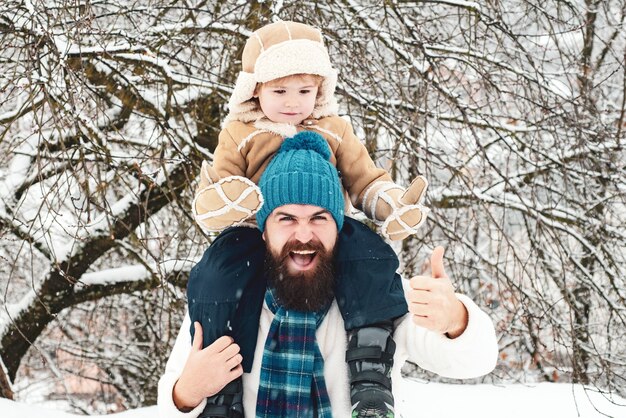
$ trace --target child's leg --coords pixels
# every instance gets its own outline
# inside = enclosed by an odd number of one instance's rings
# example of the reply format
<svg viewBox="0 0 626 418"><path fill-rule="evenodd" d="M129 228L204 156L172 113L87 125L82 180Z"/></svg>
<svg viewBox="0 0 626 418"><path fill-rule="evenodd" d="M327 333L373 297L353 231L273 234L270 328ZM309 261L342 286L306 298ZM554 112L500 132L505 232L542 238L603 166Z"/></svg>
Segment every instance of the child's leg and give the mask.
<svg viewBox="0 0 626 418"><path fill-rule="evenodd" d="M336 298L344 319L346 330L350 331L356 328L399 317L407 313L408 309L400 277L396 272L399 265L397 256L393 250L381 237L359 221L346 217L338 238L336 260Z"/></svg>
<svg viewBox="0 0 626 418"><path fill-rule="evenodd" d="M337 280L336 297L345 322L346 329L349 333L349 341L346 357L349 367L351 386L350 390L353 409L353 417L392 417L394 402L391 387L391 371L395 349L393 338L393 319L405 315L408 311L400 276L396 272L399 263L396 254L386 242L366 226L350 218L345 218L344 226L339 236L336 263Z"/></svg>
<svg viewBox="0 0 626 418"><path fill-rule="evenodd" d="M263 270L265 251L265 244L257 228L234 227L228 229L218 236L206 251L198 264L191 269L187 290L189 313L192 323L190 331L193 339L194 332L193 321L200 322L203 332L203 347L208 346L221 336L230 335L241 348L243 370L249 373L252 365L258 330L258 326L266 285ZM237 379L226 386L219 394L209 398L201 417L239 416L243 417L241 379Z"/></svg>

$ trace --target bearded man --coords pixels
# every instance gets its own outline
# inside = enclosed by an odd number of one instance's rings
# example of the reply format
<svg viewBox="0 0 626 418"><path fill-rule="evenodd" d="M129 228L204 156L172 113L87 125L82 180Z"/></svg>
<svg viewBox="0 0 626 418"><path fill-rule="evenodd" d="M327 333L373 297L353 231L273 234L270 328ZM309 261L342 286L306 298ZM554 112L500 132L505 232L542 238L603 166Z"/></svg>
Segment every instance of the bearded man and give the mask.
<svg viewBox="0 0 626 418"><path fill-rule="evenodd" d="M498 351L494 327L489 317L466 296L456 294L443 266L443 247L436 248L431 257L431 276L416 276L405 284L408 313L386 324L349 337L343 319L350 314L344 300L337 300L337 282L343 274L336 267L345 265L346 258L353 260L352 266L361 266L355 254L344 254L340 240L359 234L362 224L343 216L343 197L338 174L328 158L325 141L287 139L265 171L259 185L266 201L256 218L266 247L264 271L246 273L254 277L233 299L233 310L227 318L249 318L246 312L259 312L257 321L236 324L239 335L210 338L211 344L203 344L203 330L199 322L191 323L190 314L186 317L159 385L158 403L161 417L199 417L206 410L212 411L210 416L281 417L349 417L352 413L350 382L363 382L361 403L366 404L369 385L385 386L390 392L400 378L400 367L408 360L445 377L471 378L487 374L495 367ZM211 304L189 300L191 317L208 321L223 321ZM382 254L389 247L380 239L362 243L362 260L369 253ZM227 249L229 240L249 240L251 249L258 248L252 231L248 238L224 233L214 249ZM235 339L257 336L253 353L242 352ZM223 260L212 270L242 272L242 266ZM377 295L377 289L361 289L356 282L353 295ZM256 251L244 252L237 259L260 256ZM360 407L359 416L367 416L367 408ZM242 364L247 361L252 365L245 373ZM187 330L192 327L193 339Z"/></svg>

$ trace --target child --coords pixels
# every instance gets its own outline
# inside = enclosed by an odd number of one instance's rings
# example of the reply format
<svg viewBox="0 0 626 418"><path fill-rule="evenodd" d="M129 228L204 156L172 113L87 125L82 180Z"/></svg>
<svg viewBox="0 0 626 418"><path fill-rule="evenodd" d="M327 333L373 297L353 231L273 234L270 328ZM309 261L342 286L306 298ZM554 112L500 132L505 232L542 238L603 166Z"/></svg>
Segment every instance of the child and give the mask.
<svg viewBox="0 0 626 418"><path fill-rule="evenodd" d="M249 371L256 342L257 319L262 305L265 283L262 279L265 248L259 230L240 226L254 226L254 216L262 207L263 197L257 185L263 172L285 138L314 132L326 139L331 151L331 162L337 166L350 201L381 227L382 236L394 240L401 240L414 233L424 221L427 211L420 203L427 186L426 180L418 176L406 191L393 183L389 174L376 167L348 122L337 116L337 104L333 95L336 84L336 72L332 67L319 30L300 23L280 21L256 30L247 42L242 57L242 69L229 102L229 111L214 156L214 166L203 163L200 183L193 204L196 219L206 230L219 231L227 229L213 243L190 275L188 293L191 320L201 322L205 347L224 334L230 334L241 348L244 371ZM393 250L364 225L348 218L339 236L336 272L336 299L341 310L350 339L346 358L350 369L353 416L393 416L393 400L389 378L395 344L392 339L392 320L407 313L407 308L399 276L395 272L399 264ZM209 401L201 417L243 415L240 400L241 382L233 381ZM380 244L366 252L359 244L372 242L372 234ZM360 289L373 289L365 299Z"/></svg>

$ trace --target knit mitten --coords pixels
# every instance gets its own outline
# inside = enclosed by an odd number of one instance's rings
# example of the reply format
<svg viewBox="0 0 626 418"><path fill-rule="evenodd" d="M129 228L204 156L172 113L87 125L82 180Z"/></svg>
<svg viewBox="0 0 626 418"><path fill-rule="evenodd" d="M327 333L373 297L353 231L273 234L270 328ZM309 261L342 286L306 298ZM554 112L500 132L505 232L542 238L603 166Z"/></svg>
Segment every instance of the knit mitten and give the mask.
<svg viewBox="0 0 626 418"><path fill-rule="evenodd" d="M391 182L381 182L373 185L366 195L364 201L363 209L366 215L371 219L382 222L380 229L381 234L386 238L395 241L403 240L409 236L416 233L418 228L423 224L429 211L426 207L422 206L421 201L427 189L428 183L424 177L418 176L412 182L409 187L405 190Z"/></svg>
<svg viewBox="0 0 626 418"><path fill-rule="evenodd" d="M208 231L220 231L232 226L239 225L247 221L254 222L253 217L263 204L263 199L260 189L249 179L239 176L228 176L221 179L208 163L202 162L200 185L193 202L193 208L196 221Z"/></svg>

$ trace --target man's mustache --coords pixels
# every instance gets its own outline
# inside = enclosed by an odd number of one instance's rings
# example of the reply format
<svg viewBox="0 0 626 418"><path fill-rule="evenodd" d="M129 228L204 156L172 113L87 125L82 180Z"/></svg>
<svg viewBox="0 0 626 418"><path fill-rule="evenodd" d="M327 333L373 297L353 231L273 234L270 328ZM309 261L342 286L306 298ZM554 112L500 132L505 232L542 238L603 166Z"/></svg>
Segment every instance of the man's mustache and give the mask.
<svg viewBox="0 0 626 418"><path fill-rule="evenodd" d="M286 243L283 248L280 257L281 261L283 261L289 256L291 252L298 251L313 251L321 253L325 251L324 247L320 241L312 240L306 243L301 242L296 240L293 240Z"/></svg>

